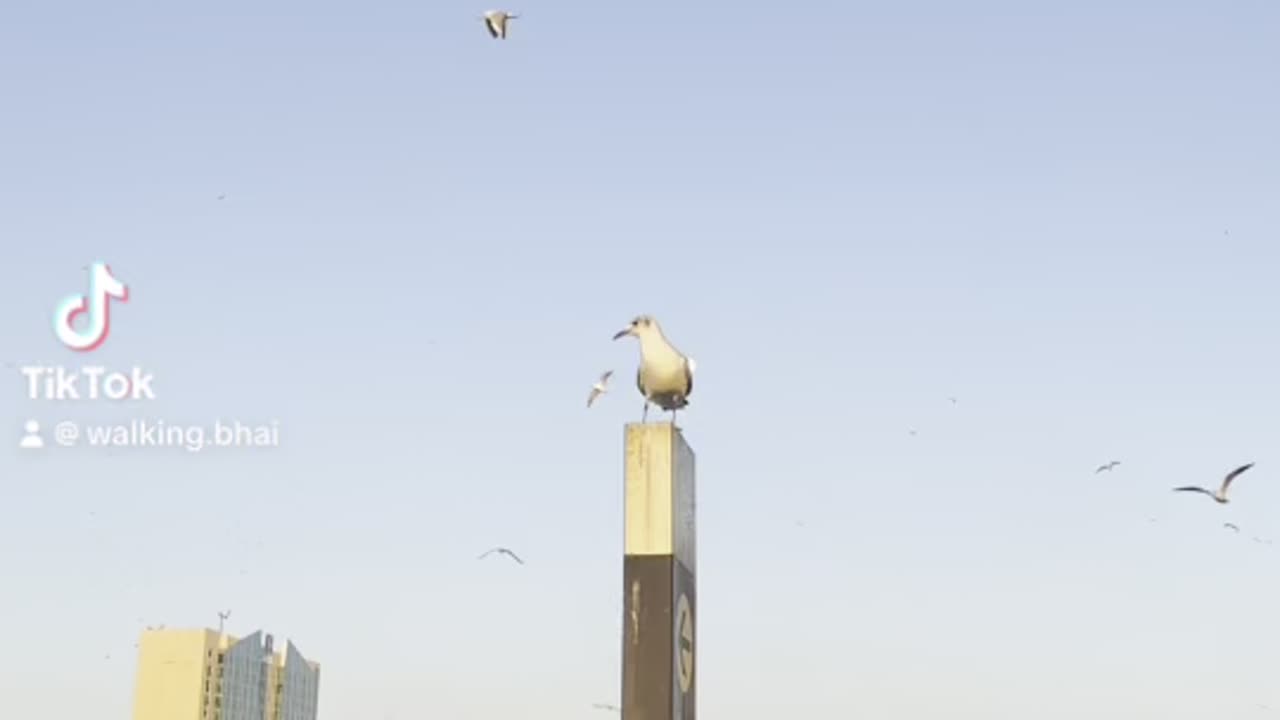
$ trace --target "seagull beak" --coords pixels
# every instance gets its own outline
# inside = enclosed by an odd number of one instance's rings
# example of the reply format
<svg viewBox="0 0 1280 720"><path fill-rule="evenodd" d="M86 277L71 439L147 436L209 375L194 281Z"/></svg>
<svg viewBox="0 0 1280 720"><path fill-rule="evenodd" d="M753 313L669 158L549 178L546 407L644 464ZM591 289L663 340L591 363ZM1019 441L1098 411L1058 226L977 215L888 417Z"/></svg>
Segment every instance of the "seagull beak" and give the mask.
<svg viewBox="0 0 1280 720"><path fill-rule="evenodd" d="M613 340L617 340L627 336L633 334L633 328L629 327L617 333L613 336Z"/></svg>

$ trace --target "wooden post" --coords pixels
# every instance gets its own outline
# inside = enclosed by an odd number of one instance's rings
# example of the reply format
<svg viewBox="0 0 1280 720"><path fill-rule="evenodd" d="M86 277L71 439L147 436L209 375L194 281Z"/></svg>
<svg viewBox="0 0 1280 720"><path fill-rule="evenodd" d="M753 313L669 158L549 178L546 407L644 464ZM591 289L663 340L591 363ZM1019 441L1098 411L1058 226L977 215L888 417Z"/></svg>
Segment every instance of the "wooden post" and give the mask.
<svg viewBox="0 0 1280 720"><path fill-rule="evenodd" d="M696 551L695 455L679 431L671 423L633 424L626 425L624 581L622 720L696 720Z"/></svg>

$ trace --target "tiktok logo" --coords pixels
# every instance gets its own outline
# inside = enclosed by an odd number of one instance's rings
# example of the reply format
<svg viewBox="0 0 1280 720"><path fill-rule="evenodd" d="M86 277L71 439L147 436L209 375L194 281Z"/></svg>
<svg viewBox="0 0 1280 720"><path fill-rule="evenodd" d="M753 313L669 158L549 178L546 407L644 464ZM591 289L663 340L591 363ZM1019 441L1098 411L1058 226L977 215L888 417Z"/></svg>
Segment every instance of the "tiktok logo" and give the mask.
<svg viewBox="0 0 1280 720"><path fill-rule="evenodd" d="M90 279L88 296L74 295L66 298L59 303L54 313L54 329L58 339L73 350L85 352L94 350L106 340L110 330L110 299L128 302L128 288L113 276L106 263L96 262L89 266ZM88 325L79 331L74 326L74 321L80 314L88 314Z"/></svg>

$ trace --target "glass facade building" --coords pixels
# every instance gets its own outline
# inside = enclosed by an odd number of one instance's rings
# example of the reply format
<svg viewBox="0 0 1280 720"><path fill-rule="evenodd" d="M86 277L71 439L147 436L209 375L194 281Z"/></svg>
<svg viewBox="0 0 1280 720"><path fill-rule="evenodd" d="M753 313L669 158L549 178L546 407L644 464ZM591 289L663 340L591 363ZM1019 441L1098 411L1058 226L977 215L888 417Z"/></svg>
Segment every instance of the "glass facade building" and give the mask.
<svg viewBox="0 0 1280 720"><path fill-rule="evenodd" d="M267 715L268 683L272 663L271 659L270 636L263 637L263 632L259 631L236 642L221 654L223 678L220 685L221 703L221 712L216 716L216 720L274 720Z"/></svg>
<svg viewBox="0 0 1280 720"><path fill-rule="evenodd" d="M319 668L306 660L291 642L287 644L278 690L279 704L273 720L317 720Z"/></svg>

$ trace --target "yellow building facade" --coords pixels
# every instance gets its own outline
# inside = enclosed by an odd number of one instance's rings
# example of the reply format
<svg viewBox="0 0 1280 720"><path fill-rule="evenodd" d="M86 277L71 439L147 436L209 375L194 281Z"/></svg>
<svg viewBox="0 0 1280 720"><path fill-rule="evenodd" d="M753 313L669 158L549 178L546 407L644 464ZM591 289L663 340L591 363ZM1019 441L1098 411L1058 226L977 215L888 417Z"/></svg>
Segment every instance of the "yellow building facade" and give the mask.
<svg viewBox="0 0 1280 720"><path fill-rule="evenodd" d="M304 658L293 643L287 643L283 651L275 651L272 637L259 631L241 639L207 629L185 630L145 630L140 641L134 703L134 720L317 720L319 665Z"/></svg>

